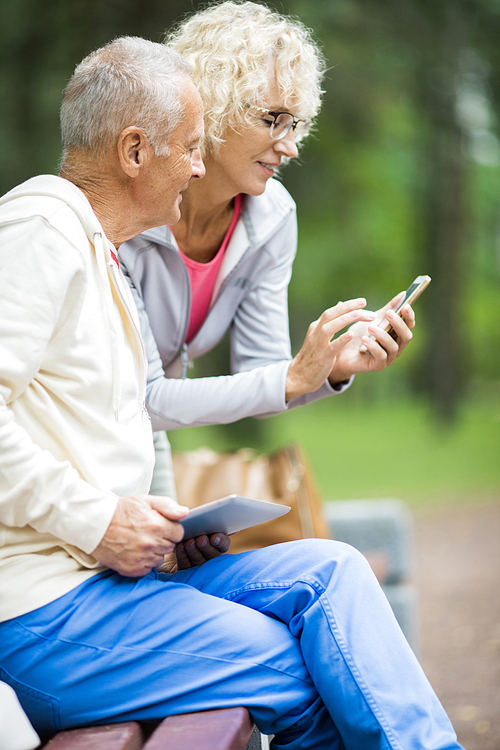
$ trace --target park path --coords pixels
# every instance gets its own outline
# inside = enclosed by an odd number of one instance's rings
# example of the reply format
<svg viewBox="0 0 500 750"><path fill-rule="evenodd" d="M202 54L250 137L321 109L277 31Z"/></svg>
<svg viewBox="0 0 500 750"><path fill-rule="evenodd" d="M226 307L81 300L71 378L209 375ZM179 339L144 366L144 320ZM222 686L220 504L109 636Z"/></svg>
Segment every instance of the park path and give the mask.
<svg viewBox="0 0 500 750"><path fill-rule="evenodd" d="M467 750L500 750L500 496L483 503L462 503L432 508L425 507L414 509L416 552L416 567L414 578L419 594L420 628L420 660L429 679L451 718L460 741Z"/></svg>

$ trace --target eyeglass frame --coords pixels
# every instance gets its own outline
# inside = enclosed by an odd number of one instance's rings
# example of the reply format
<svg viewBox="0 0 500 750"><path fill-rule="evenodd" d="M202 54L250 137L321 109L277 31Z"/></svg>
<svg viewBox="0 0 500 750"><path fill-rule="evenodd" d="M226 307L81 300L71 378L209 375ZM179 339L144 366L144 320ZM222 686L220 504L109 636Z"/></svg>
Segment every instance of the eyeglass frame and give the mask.
<svg viewBox="0 0 500 750"><path fill-rule="evenodd" d="M273 140L281 140L286 137L291 130L295 131L297 125L301 122L306 123L307 127L305 135L306 135L308 130L312 123L312 118L302 118L296 117L291 113L284 111L280 111L280 112L268 110L260 107L254 106L253 109L260 112L264 113L273 118L270 130L270 135ZM273 136L273 132L277 119L280 115L289 115L292 119L290 126L281 135L276 138Z"/></svg>

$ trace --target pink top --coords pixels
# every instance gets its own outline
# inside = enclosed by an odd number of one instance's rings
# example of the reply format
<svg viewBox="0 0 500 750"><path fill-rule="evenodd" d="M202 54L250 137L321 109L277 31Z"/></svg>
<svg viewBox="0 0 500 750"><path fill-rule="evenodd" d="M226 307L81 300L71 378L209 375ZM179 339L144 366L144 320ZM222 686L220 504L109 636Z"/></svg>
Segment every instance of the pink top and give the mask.
<svg viewBox="0 0 500 750"><path fill-rule="evenodd" d="M185 264L188 272L191 288L191 306L189 323L186 338L187 344L193 339L203 324L207 316L216 278L229 242L240 214L242 199L242 194L235 196L234 209L234 214L221 246L213 259L207 263L201 263L188 258L179 248L179 253Z"/></svg>

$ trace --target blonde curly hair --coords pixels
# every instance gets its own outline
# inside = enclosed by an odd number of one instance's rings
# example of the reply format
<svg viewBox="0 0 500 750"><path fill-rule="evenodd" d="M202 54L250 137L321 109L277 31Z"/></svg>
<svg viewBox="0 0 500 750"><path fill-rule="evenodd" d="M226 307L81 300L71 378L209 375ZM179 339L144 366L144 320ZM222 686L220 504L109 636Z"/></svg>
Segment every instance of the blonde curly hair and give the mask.
<svg viewBox="0 0 500 750"><path fill-rule="evenodd" d="M252 117L251 107L262 107L269 92L270 75L273 71L284 106L294 107L294 114L313 119L319 111L323 92L321 86L325 70L325 60L309 29L298 20L273 11L264 5L248 1L226 0L211 5L184 20L166 36L165 43L185 56L191 65L193 80L200 93L205 108L205 137L202 145L205 153L217 150L229 128L236 128Z"/></svg>

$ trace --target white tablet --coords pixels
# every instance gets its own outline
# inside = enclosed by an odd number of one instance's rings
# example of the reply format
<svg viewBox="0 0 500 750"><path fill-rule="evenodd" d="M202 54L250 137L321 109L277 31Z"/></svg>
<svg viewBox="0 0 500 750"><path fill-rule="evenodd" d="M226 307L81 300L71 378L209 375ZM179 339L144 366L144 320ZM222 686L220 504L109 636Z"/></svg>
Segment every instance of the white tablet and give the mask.
<svg viewBox="0 0 500 750"><path fill-rule="evenodd" d="M185 530L184 539L195 537L204 534L208 535L218 532L230 534L241 530L282 516L290 511L290 507L269 502L245 497L234 494L207 503L190 510L189 514L180 521Z"/></svg>

